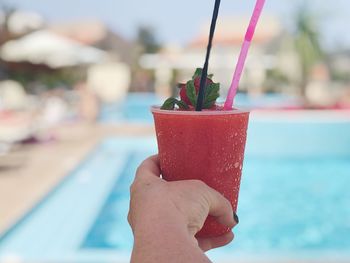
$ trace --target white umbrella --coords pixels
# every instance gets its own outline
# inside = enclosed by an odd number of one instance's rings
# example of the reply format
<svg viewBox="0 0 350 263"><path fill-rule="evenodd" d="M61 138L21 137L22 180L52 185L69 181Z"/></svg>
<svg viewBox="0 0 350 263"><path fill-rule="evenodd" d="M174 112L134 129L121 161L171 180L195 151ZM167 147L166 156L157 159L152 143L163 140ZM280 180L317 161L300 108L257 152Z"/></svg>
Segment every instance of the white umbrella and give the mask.
<svg viewBox="0 0 350 263"><path fill-rule="evenodd" d="M3 60L11 62L29 62L35 64L45 64L52 68L57 68L70 66L74 66L82 64L90 64L102 62L106 59L106 52L93 47L87 46L61 36L46 30L40 30L27 35L19 39L15 40L9 41L2 46L0 50L0 55Z"/></svg>

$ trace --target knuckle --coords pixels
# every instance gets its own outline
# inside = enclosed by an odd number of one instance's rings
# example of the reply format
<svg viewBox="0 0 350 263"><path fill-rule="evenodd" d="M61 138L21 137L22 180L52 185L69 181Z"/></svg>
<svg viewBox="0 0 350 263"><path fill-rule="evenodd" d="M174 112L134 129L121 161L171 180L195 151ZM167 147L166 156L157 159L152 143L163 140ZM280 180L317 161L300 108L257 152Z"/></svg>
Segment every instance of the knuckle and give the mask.
<svg viewBox="0 0 350 263"><path fill-rule="evenodd" d="M194 221L188 224L188 229L191 234L194 235L202 228L203 224L203 223L198 220L196 221Z"/></svg>
<svg viewBox="0 0 350 263"><path fill-rule="evenodd" d="M130 185L129 189L130 193L133 193L135 188L135 182L134 182Z"/></svg>
<svg viewBox="0 0 350 263"><path fill-rule="evenodd" d="M203 181L199 180L190 180L192 184L196 187L201 188L206 188L207 186Z"/></svg>
<svg viewBox="0 0 350 263"><path fill-rule="evenodd" d="M131 219L130 210L127 216L127 220L130 226L132 225L131 220Z"/></svg>
<svg viewBox="0 0 350 263"><path fill-rule="evenodd" d="M142 161L142 163L137 167L136 171L136 175L140 175L145 172L147 166L146 163L147 165L147 160L146 160Z"/></svg>
<svg viewBox="0 0 350 263"><path fill-rule="evenodd" d="M139 188L140 182L139 183L136 179L130 186L129 188L130 194L130 196L132 196L137 192Z"/></svg>
<svg viewBox="0 0 350 263"><path fill-rule="evenodd" d="M143 163L142 163L137 167L136 171L136 175L140 175L138 174L142 173L142 169Z"/></svg>

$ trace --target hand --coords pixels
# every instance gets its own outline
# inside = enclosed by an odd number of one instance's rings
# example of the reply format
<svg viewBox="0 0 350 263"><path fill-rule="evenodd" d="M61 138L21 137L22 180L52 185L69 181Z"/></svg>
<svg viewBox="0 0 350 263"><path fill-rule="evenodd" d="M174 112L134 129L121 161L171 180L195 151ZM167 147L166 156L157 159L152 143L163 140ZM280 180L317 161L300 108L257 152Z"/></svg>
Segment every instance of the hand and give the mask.
<svg viewBox="0 0 350 263"><path fill-rule="evenodd" d="M231 232L219 237L213 238L195 239L195 235L202 227L208 215L216 217L217 221L225 226L232 227L237 224L234 219L232 208L228 200L219 193L201 181L197 180L192 180L168 182L160 178L160 172L158 156L152 156L144 161L139 167L136 173L136 177L130 189L131 196L129 213L128 218L129 223L135 235L139 229L153 229L160 224L166 224L168 220L180 225L187 230L185 231L203 251L223 246L229 243L233 240L233 233Z"/></svg>

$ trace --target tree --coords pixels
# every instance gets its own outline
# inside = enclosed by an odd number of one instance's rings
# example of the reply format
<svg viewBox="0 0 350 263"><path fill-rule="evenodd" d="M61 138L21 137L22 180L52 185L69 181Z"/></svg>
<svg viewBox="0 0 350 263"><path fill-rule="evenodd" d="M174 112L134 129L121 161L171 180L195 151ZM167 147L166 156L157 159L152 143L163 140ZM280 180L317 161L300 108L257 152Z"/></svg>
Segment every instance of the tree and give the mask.
<svg viewBox="0 0 350 263"><path fill-rule="evenodd" d="M301 79L300 84L301 90L301 94L305 96L307 86L310 80L310 75L312 68L319 62L323 60L324 54L320 42L320 35L318 31L318 25L317 21L314 16L310 11L306 4L302 4L298 10L296 17L295 47L299 58L301 71Z"/></svg>
<svg viewBox="0 0 350 263"><path fill-rule="evenodd" d="M155 34L154 30L150 27L141 26L138 30L137 42L141 45L144 50L142 50L146 53L155 53L160 49L160 45L155 35Z"/></svg>
<svg viewBox="0 0 350 263"><path fill-rule="evenodd" d="M3 17L3 22L4 23L0 24L0 45L11 39L11 34L9 29L8 22L13 13L16 11L16 8L12 6L7 4L0 0L0 13L2 13Z"/></svg>

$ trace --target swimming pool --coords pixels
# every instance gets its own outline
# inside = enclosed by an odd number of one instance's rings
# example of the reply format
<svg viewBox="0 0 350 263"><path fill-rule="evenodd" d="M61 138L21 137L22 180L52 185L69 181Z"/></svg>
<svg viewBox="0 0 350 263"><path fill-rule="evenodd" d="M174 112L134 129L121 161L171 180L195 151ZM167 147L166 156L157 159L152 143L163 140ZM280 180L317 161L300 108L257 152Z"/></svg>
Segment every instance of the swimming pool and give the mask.
<svg viewBox="0 0 350 263"><path fill-rule="evenodd" d="M130 93L123 102L105 105L101 108L101 112L99 118L100 121L106 123L135 122L140 123L151 123L153 120L149 108L154 105L159 105L165 100L152 93ZM290 106L295 107L299 106L300 102L297 98L292 97L280 94L272 94L254 97L243 94L238 94L235 99L235 106L242 108L278 108ZM224 101L223 98L218 101Z"/></svg>
<svg viewBox="0 0 350 263"><path fill-rule="evenodd" d="M348 190L350 183L350 122L345 119L325 118L312 115L301 118L290 115L281 119L275 116L273 119L253 114L250 124L238 214L240 218L240 224L235 230L235 241L230 245L210 253L210 257L216 262L232 259L268 260L273 259L316 259L331 260L341 259L350 260L350 194ZM105 139L75 170L26 216L0 239L0 259L22 259L26 261L83 262L128 262L132 243L132 236L126 218L129 199L128 190L138 164L146 157L156 152L156 143L153 137L118 137Z"/></svg>

